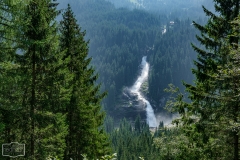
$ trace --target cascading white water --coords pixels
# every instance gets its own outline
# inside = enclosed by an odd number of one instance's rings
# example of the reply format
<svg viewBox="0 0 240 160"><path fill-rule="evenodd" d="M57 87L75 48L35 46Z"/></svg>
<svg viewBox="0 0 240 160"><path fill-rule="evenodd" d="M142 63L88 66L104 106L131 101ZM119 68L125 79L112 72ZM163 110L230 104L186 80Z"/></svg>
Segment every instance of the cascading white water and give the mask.
<svg viewBox="0 0 240 160"><path fill-rule="evenodd" d="M142 67L141 75L139 76L137 80L134 84L130 89L130 92L136 95L137 95L138 99L145 103L147 107L146 106L147 118L147 123L148 123L150 127L157 127L157 124L155 115L152 107L148 100L146 100L142 94L141 95L140 88L143 82L147 80L148 76L149 69L149 65L146 60L146 56L145 55L142 59L141 67Z"/></svg>

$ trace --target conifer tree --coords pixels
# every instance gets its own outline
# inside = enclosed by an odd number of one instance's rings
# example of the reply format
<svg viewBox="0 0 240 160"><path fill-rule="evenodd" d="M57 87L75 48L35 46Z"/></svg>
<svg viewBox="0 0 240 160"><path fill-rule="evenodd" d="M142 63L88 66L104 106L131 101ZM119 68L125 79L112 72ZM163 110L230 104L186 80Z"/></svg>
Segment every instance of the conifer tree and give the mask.
<svg viewBox="0 0 240 160"><path fill-rule="evenodd" d="M66 11L63 15L63 19L60 23L60 34L61 32L60 43L61 50L65 53L62 60L68 69L68 77L73 77L66 80L66 88L70 88L70 95L71 95L69 103L66 107L67 118L68 128L68 134L66 138L67 148L66 146L65 157L66 160L71 158L76 159L83 159L82 154L86 154L88 158L93 159L99 158L101 156L108 154L109 152L107 137L102 128L104 117L104 112L101 111L101 107L100 103L102 99L107 93L99 93L100 85L95 85L98 76L94 73L94 69L90 66L91 58L88 58L88 42L84 41L85 32L81 32L81 28L79 27L69 4Z"/></svg>
<svg viewBox="0 0 240 160"><path fill-rule="evenodd" d="M232 34L226 37L225 43L221 47L221 52L229 54L224 65L219 65L216 73L211 76L216 79L212 82L219 84L219 83L226 84L226 87L222 88L217 91L220 93L214 95L210 94L211 99L215 99L221 103L221 108L216 111L222 113L215 113L221 115L218 122L219 126L219 130L226 134L222 137L226 139L227 143L231 143L229 148L232 148L233 153L232 155L234 160L239 159L239 137L238 135L240 131L239 116L240 116L239 105L239 82L240 78L239 67L240 67L239 60L239 43L238 45L239 37L239 25L240 23L239 18L239 17L230 23L232 28ZM234 39L234 41L231 40Z"/></svg>
<svg viewBox="0 0 240 160"><path fill-rule="evenodd" d="M215 10L220 14L215 14L203 7L204 11L209 18L208 22L204 27L194 22L195 27L201 31L201 36L196 37L205 48L205 50L194 45L192 45L195 51L198 52L198 60L194 62L197 68L192 70L196 77L195 85L185 84L186 88L189 93L189 98L191 99L191 103L186 103L182 101L182 96L177 97L180 103L175 104L178 108L179 113L181 113L182 117L181 119L185 127L185 130L190 137L196 144L196 146L202 148L203 156L208 159L213 158L227 157L229 159L239 159L238 152L238 134L236 131L226 130L226 121L227 121L225 113L232 116L236 119L237 115L233 115L233 110L236 114L238 111L238 103L229 103L227 104L218 99L226 92L232 89L226 81L218 81L214 75L214 74L218 73L218 67L224 66L229 60L229 50L225 48L226 43L231 45L234 43L238 43L238 38L231 36L233 32L233 27L230 23L233 19L237 17L239 13L239 0L214 0L215 4Z"/></svg>
<svg viewBox="0 0 240 160"><path fill-rule="evenodd" d="M61 103L60 96L60 86L58 77L58 59L61 54L57 50L58 45L57 28L55 19L58 13L56 9L56 3L52 3L51 0L45 0L37 1L31 0L25 3L20 20L26 23L18 26L17 31L17 44L22 53L16 55L15 65L19 65L17 72L20 78L16 82L18 87L16 90L21 93L20 95L20 102L18 108L18 114L17 127L13 129L16 131L15 135L16 137L11 140L26 144L26 154L25 158L32 159L45 159L50 156L62 158L64 153L65 145L66 125L65 121L66 119L64 115L56 112L57 109Z"/></svg>
<svg viewBox="0 0 240 160"><path fill-rule="evenodd" d="M136 132L140 132L141 130L141 119L140 115L138 115L135 121L135 127L134 128Z"/></svg>
<svg viewBox="0 0 240 160"><path fill-rule="evenodd" d="M11 1L1 0L0 3L0 88L0 136L0 143L8 143L12 142L14 137L15 132L14 128L17 128L16 122L18 121L19 113L18 115L19 109L20 97L20 93L18 89L17 80L18 82L19 76L17 70L19 65L15 64L15 55L17 47L16 38L16 31L19 25L24 23L18 20L21 14L22 8L24 1Z"/></svg>

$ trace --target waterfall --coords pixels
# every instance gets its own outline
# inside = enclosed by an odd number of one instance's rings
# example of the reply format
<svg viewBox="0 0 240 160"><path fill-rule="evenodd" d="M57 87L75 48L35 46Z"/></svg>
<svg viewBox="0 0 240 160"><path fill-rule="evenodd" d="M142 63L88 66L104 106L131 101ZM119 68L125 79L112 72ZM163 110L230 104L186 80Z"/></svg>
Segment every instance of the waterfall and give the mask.
<svg viewBox="0 0 240 160"><path fill-rule="evenodd" d="M154 111L151 105L147 99L141 94L140 90L141 86L148 78L149 69L149 65L146 60L146 56L145 55L142 59L141 65L142 71L141 69L141 73L138 78L134 84L130 89L130 91L132 94L137 95L138 100L143 101L141 102L145 103L146 107L147 118L147 122L150 127L157 127L156 117L155 116Z"/></svg>

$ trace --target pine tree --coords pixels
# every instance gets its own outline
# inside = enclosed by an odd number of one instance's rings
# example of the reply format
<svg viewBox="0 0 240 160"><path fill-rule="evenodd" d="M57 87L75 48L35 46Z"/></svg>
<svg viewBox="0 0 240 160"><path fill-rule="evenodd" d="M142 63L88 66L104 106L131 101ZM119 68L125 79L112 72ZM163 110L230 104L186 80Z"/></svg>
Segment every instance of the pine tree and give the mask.
<svg viewBox="0 0 240 160"><path fill-rule="evenodd" d="M215 78L214 82L217 83L227 84L225 88L218 90L219 94L216 94L212 97L217 100L222 104L221 112L224 112L221 117L219 125L219 130L225 131L225 137L227 134L227 141L230 142L230 147L233 148L233 159L235 160L239 159L239 137L238 135L240 130L239 126L239 118L240 114L239 107L239 82L240 78L239 67L240 66L239 61L239 44L237 43L239 39L239 29L240 19L239 15L237 19L231 22L232 34L227 37L224 43L221 48L221 52L228 54L225 64L218 66L218 71L212 76ZM236 41L232 41L233 38Z"/></svg>
<svg viewBox="0 0 240 160"><path fill-rule="evenodd" d="M230 35L233 33L233 28L230 22L239 15L239 0L215 0L215 9L219 14L215 14L203 7L204 11L209 18L208 22L204 27L194 22L195 27L201 31L201 36L196 37L205 48L205 50L194 45L192 45L194 49L198 54L198 60L194 62L197 68L192 70L196 77L195 85L185 84L191 100L191 103L186 103L182 102L182 96L178 97L179 103L177 105L179 113L182 115L182 121L185 126L186 131L192 140L196 143L198 147L202 148L203 154L207 159L215 157L226 157L232 159L239 159L238 152L238 135L236 131L226 130L226 116L224 113L234 116L236 122L237 115L232 114L233 112L238 113L238 104L236 103L227 104L219 100L223 93L233 89L229 86L232 86L225 82L216 80L215 74L218 73L218 67L224 66L229 60L229 50L225 48L226 43L232 45L232 43L238 43L238 38ZM230 38L226 39L229 35ZM213 145L217 143L219 145Z"/></svg>
<svg viewBox="0 0 240 160"><path fill-rule="evenodd" d="M135 127L134 128L136 132L140 132L141 130L141 119L140 115L138 115L135 121Z"/></svg>
<svg viewBox="0 0 240 160"><path fill-rule="evenodd" d="M56 112L61 100L60 83L58 77L59 77L58 72L59 63L58 59L61 54L57 50L58 45L57 28L55 19L58 13L56 9L56 3L52 3L51 0L47 0L37 1L31 0L26 2L22 11L21 21L26 22L17 28L17 44L22 53L16 55L15 65L19 65L18 72L19 78L17 82L18 89L16 90L20 92L20 101L17 114L18 118L16 130L16 138L12 140L27 144L26 145L26 158L33 159L45 159L50 156L62 158L64 153L65 145L64 139L66 132L65 116Z"/></svg>
<svg viewBox="0 0 240 160"><path fill-rule="evenodd" d="M16 42L16 31L19 25L20 25L24 22L19 21L19 17L20 17L22 9L22 4L25 2L18 2L14 1L14 2L2 0L0 2L0 49L0 91L0 143L8 143L13 142L13 138L15 137L15 132L14 128L18 128L16 123L18 120L19 114L19 103L21 103L20 98L20 93L18 89L17 81L19 80L19 76L17 70L19 65L15 64L15 55L17 47Z"/></svg>
<svg viewBox="0 0 240 160"><path fill-rule="evenodd" d="M104 124L104 127L107 133L111 133L114 129L114 121L112 117L110 116L106 116Z"/></svg>
<svg viewBox="0 0 240 160"><path fill-rule="evenodd" d="M107 141L107 137L102 128L104 117L104 112L101 111L101 107L100 103L102 99L107 93L99 93L100 85L95 85L98 76L94 73L94 69L90 66L91 58L88 58L88 42L84 41L85 32L81 32L81 28L79 27L69 4L68 7L63 15L63 20L59 23L61 24L60 29L61 35L60 39L60 43L61 51L65 52L63 59L64 64L68 67L68 76L73 78L66 79L66 88L70 88L70 95L71 95L69 103L66 107L67 118L68 128L69 131L66 140L67 145L65 153L65 158L66 160L70 158L77 159L82 159L81 154L86 154L88 158L93 159L99 158L99 157L109 153L109 150Z"/></svg>

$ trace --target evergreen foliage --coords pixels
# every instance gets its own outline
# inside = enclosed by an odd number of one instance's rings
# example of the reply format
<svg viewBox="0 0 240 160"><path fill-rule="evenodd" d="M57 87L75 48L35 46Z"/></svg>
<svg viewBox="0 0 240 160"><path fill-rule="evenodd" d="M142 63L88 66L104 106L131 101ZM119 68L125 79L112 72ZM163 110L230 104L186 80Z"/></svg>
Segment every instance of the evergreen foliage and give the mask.
<svg viewBox="0 0 240 160"><path fill-rule="evenodd" d="M81 32L69 6L68 8L70 20L64 20L74 24L65 26L71 28L70 34L64 32L59 36L56 19L59 12L56 8L58 4L50 0L36 1L32 0L28 1L0 1L0 29L1 33L0 70L0 136L0 140L1 144L6 143L17 142L25 144L25 156L18 159L47 159L53 157L60 159L69 158L68 147L74 151L72 157L78 157L78 159L84 159L80 154L85 153L93 160L110 153L109 143L106 135L102 127L104 116L100 103L106 93L99 93L100 85L94 85L98 76L94 73L94 69L90 66L91 58L87 58L88 54L88 42L84 41L85 32ZM9 159L7 156L0 159ZM63 27L59 29L63 32Z"/></svg>
<svg viewBox="0 0 240 160"><path fill-rule="evenodd" d="M64 110L67 113L68 133L66 140L67 145L65 153L65 159L82 159L82 154L86 154L88 158L95 159L109 153L109 150L107 142L107 137L102 128L104 116L104 112L101 111L101 107L100 103L102 99L107 93L99 93L100 85L95 86L95 82L98 76L94 73L94 69L89 66L92 58L88 58L88 42L84 41L85 32L81 32L81 28L78 25L69 4L66 11L63 15L63 20L59 23L61 24L60 31L61 35L60 40L61 51L64 51L63 61L65 66L67 66L69 75L72 79L66 80L66 88L70 88L70 94L71 96L67 106Z"/></svg>
<svg viewBox="0 0 240 160"><path fill-rule="evenodd" d="M204 16L205 16L201 9L201 5L207 6L211 6L212 11L213 9L213 5L211 0L180 0L182 1L176 0L160 0L162 1L156 0L120 0L122 1L116 0L106 0L110 2L111 2L118 8L122 8L137 9L141 9L152 13L159 14L163 14L170 18L175 18L177 17L182 19L189 18L193 19L197 17Z"/></svg>
<svg viewBox="0 0 240 160"><path fill-rule="evenodd" d="M66 129L65 116L60 113L55 112L61 103L59 98L60 96L60 88L57 71L58 63L58 42L56 22L55 19L58 13L56 9L56 5L49 0L42 1L29 1L22 10L23 11L22 20L26 22L26 23L18 28L18 46L21 51L21 54L16 54L16 62L19 66L18 70L17 70L20 77L17 83L21 97L18 115L20 119L18 121L19 125L18 128L19 136L11 141L18 141L26 144L26 157L32 159L47 158L49 155L63 157L63 153L65 146L64 138L67 132Z"/></svg>
<svg viewBox="0 0 240 160"><path fill-rule="evenodd" d="M184 87L181 83L183 80L191 84L194 78L189 69L194 67L192 60L196 59L196 55L193 50L189 44L192 42L198 43L194 37L197 32L191 24L190 20L181 21L178 19L174 19L174 25L167 24L166 29L167 27L167 31L165 34L157 36L154 44L154 48L149 57L149 62L152 66L150 71L149 82L149 95L157 104L161 103L161 99L168 96L165 91L164 93L164 89L171 83L177 86L183 91ZM204 23L200 20L199 21L200 23Z"/></svg>
<svg viewBox="0 0 240 160"><path fill-rule="evenodd" d="M132 159L135 160L139 160L140 157L142 157L146 160L152 159L150 160L152 160L160 157L161 153L154 143L153 142L153 136L150 130L148 125L140 119L139 115L137 119L136 118L136 123L140 124L139 128L135 128L131 126L133 125L125 119L122 120L119 125L119 128L114 130L113 131L108 134L110 134L110 138L113 146L114 151L117 153L117 159L122 160Z"/></svg>
<svg viewBox="0 0 240 160"><path fill-rule="evenodd" d="M17 142L25 144L25 156L17 159L117 159L121 160L154 159L166 160L173 159L185 160L200 159L239 159L239 94L239 66L239 27L240 23L239 10L239 0L214 0L217 15L203 7L204 11L209 18L206 25L200 18L192 24L201 32L196 41L193 37L197 32L190 23L190 20L174 19L174 25L168 23L174 17L163 15L158 16L139 10L115 9L113 5L103 0L84 0L72 2L75 8L80 8L80 14L75 17L69 4L58 27L56 18L59 13L55 0L0 0L0 144L6 143ZM138 65L143 55L148 55L151 66L147 95L159 105L159 99L166 95L162 92L168 83L173 83L167 91L172 92L173 96L168 98L167 108L172 112L178 112L180 117L173 121L175 125L166 127L162 121L157 128L150 128L138 114L134 122L124 119L116 125L112 117L106 116L101 104L107 93L100 90L109 90L109 97L104 101L105 107L110 114L117 115L118 95L122 90L123 86L131 86L138 69ZM178 89L173 86L180 86L180 80L184 79L189 98L186 101L186 95L181 93L183 88ZM190 41L194 43L192 47L198 54L194 69L191 62L196 57L189 45ZM88 35L78 24L77 17L84 27L89 26ZM97 65L97 71L101 74L99 79L91 63ZM193 75L189 75L187 70L192 67ZM98 81L103 81L103 86L97 85ZM195 83L191 85L194 76L196 76ZM166 34L162 33L163 28L167 29ZM92 43L86 41L90 36ZM8 157L1 157L0 159L11 159ZM89 55L94 56L93 60Z"/></svg>
<svg viewBox="0 0 240 160"><path fill-rule="evenodd" d="M0 37L0 42L1 40L0 47L1 47L0 54L0 87L1 85L0 92L0 143L8 142L12 136L11 131L11 127L13 126L14 122L17 118L15 115L17 111L16 108L18 108L19 101L20 100L16 98L19 93L14 92L15 85L16 81L19 77L15 77L17 65L13 64L15 49L13 43L15 39L14 36L15 32L14 31L18 23L14 20L17 16L16 12L18 8L16 5L12 4L7 1L0 1Z"/></svg>
<svg viewBox="0 0 240 160"><path fill-rule="evenodd" d="M194 22L194 24L201 32L201 36L197 36L197 39L205 46L205 50L192 45L195 51L198 52L198 60L194 62L197 68L192 70L196 77L195 85L190 85L185 83L191 102L189 103L183 100L183 95L179 94L176 98L176 103L171 103L169 104L175 106L181 116L180 121L176 121L177 124L181 124L187 137L195 144L195 148L199 151L201 159L239 159L239 149L238 145L239 141L239 130L235 128L233 124L238 123L239 111L238 103L229 96L235 97L239 94L236 91L237 77L237 73L231 74L236 71L231 66L237 62L232 56L231 52L237 48L234 44L238 44L238 36L233 36L234 31L234 25L231 25L231 21L239 15L239 1L226 1L216 0L215 5L216 11L220 14L216 15L209 11L204 6L203 8L206 14L209 18L208 23L204 26L198 24ZM229 67L227 71L225 67ZM234 74L236 77L233 78Z"/></svg>
<svg viewBox="0 0 240 160"><path fill-rule="evenodd" d="M141 10L130 10L123 8L116 9L112 4L102 0L97 1L89 0L72 2L76 17L81 24L82 28L92 31L86 33L86 38L91 38L89 54L94 57L92 63L96 68L100 75L98 81L102 81L102 90L108 90L108 97L103 100L104 107L109 114L114 117L118 117L119 106L121 106L121 101L120 97L124 86L130 87L134 82L139 70L139 66L142 57L147 55L151 66L149 77L149 93L145 95L156 103L153 105L158 111L163 110L161 105L157 105L162 97L167 95L163 91L170 82L183 89L183 85L181 84L181 80L191 83L194 77L189 69L193 67L192 60L196 58L196 54L189 44L190 42L194 42L198 43L195 38L196 30L191 23L190 19L186 19L170 18L163 14L158 15L149 13ZM165 25L167 30L166 34L162 34ZM199 18L198 23L204 23L205 21ZM174 21L175 25L170 25L169 21ZM126 114L120 113L124 116Z"/></svg>

